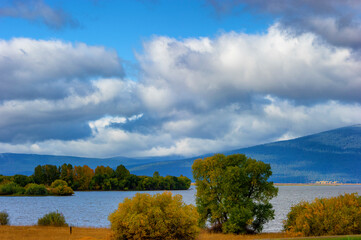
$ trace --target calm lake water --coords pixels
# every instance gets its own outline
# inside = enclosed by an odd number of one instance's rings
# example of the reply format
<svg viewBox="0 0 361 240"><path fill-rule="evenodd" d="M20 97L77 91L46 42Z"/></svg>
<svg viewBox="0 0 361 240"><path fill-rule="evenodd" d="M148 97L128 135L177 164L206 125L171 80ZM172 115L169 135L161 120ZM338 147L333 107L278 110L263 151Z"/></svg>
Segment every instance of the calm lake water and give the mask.
<svg viewBox="0 0 361 240"><path fill-rule="evenodd" d="M71 225L78 226L101 227L109 227L110 223L107 219L108 215L116 209L119 202L123 202L124 198L133 196L138 192L127 192L114 191L110 192L76 192L74 196L68 197L0 197L0 211L6 210L9 214L11 225L33 225L37 224L37 219L41 217L48 212L57 210L64 214L66 221ZM280 186L278 197L272 200L276 215L274 220L268 223L264 228L264 232L274 232L282 230L282 223L290 209L291 206L303 200L307 201L311 201L316 198L336 196L342 194L355 192L361 194L361 186L352 186L345 185L343 186ZM190 204L195 204L195 195L196 191L193 186L190 190L180 191L171 191L175 194L181 194L185 203ZM161 191L141 191L139 192L154 194L163 192Z"/></svg>

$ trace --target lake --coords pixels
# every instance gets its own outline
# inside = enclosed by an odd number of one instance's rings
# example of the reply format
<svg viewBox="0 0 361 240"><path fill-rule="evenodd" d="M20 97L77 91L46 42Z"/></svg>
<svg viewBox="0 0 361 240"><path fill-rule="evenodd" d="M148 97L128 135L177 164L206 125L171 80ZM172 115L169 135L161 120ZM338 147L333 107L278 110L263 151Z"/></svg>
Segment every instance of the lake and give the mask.
<svg viewBox="0 0 361 240"><path fill-rule="evenodd" d="M57 197L53 196L41 197L0 197L0 211L6 210L9 214L11 225L33 225L37 224L37 219L49 212L58 210L59 212L63 213L68 224L75 226L102 227L109 227L110 223L107 219L108 215L116 209L119 202L123 202L124 198L134 196L138 191L130 191L128 192L114 191L108 192L75 192L75 196L65 197ZM316 198L336 196L340 194L358 192L361 196L361 186L349 185L344 185L340 186L279 186L279 195L271 201L275 210L275 219L265 225L264 232L276 232L282 230L282 223L290 209L291 206L303 200L307 201L311 201ZM181 194L185 203L190 204L195 204L195 195L196 191L193 186L190 190L180 191L172 191L173 194ZM140 191L142 193L148 193L153 194L160 193L163 191Z"/></svg>

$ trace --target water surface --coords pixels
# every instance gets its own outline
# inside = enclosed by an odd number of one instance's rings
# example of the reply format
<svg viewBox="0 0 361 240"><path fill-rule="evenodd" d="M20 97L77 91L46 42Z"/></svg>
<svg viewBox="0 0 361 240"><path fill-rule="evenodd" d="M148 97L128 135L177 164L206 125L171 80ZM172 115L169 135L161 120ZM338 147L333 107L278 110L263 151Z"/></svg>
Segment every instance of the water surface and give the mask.
<svg viewBox="0 0 361 240"><path fill-rule="evenodd" d="M119 191L112 191L108 192L75 192L75 196L65 197L52 196L42 197L0 197L0 211L6 210L9 214L11 225L33 225L37 224L37 219L49 212L57 210L64 214L66 221L71 225L77 226L100 227L109 227L108 215L116 209L119 203L123 201L126 197L133 197L137 192L153 194L160 193L163 191L129 191L125 192ZM265 225L264 232L274 232L282 230L282 223L290 209L291 206L301 201L311 201L316 198L336 196L340 194L358 192L361 196L361 186L344 185L342 186L279 186L279 195L271 201L275 210L275 219ZM185 203L190 204L195 204L195 195L196 191L193 186L190 190L178 191L172 191L173 194L181 194Z"/></svg>

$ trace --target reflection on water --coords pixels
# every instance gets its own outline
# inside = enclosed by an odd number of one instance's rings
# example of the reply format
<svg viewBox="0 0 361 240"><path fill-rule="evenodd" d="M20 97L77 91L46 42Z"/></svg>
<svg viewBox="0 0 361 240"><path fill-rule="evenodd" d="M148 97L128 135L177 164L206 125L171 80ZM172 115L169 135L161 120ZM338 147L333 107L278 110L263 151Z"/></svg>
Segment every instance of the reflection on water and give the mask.
<svg viewBox="0 0 361 240"><path fill-rule="evenodd" d="M0 211L6 210L9 214L11 225L32 225L37 224L37 219L41 217L48 212L57 210L64 214L66 220L70 225L79 226L102 227L109 227L108 215L116 209L119 202L121 202L127 197L132 197L138 192L132 191L127 192L115 191L109 192L76 192L74 196L68 197L57 197L53 196L45 197L0 197ZM307 201L311 201L316 198L336 196L340 194L358 192L361 196L361 186L280 186L278 197L272 200L276 215L274 220L270 222L265 226L264 231L267 232L282 231L282 223L290 209L291 206L303 200ZM193 186L190 190L182 191L171 191L175 194L181 194L185 203L190 204L195 204L195 190ZM163 191L141 191L139 192L155 194Z"/></svg>

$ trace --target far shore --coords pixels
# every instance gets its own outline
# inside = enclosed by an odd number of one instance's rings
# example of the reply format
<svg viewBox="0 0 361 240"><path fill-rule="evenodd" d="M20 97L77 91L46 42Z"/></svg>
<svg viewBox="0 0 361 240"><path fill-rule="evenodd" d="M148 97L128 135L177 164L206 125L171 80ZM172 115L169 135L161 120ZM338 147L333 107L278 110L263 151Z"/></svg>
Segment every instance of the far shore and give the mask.
<svg viewBox="0 0 361 240"><path fill-rule="evenodd" d="M361 183L327 183L323 184L317 183L274 183L275 186L339 186L352 185L361 186ZM196 185L194 181L193 183L192 181L191 186L195 186Z"/></svg>
<svg viewBox="0 0 361 240"><path fill-rule="evenodd" d="M317 183L274 183L275 186L337 186L354 185L361 185L361 183L327 183L323 184Z"/></svg>

